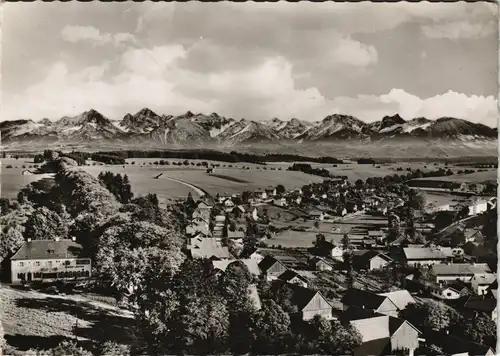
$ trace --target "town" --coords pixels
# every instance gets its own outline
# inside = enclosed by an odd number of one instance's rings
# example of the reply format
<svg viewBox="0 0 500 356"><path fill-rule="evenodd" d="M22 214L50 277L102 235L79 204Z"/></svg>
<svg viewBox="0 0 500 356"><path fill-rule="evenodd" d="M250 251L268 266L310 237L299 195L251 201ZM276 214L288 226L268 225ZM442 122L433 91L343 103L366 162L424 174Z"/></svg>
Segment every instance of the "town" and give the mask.
<svg viewBox="0 0 500 356"><path fill-rule="evenodd" d="M135 198L126 175L102 172L97 179L84 171L72 154L45 151L42 168L53 170L55 184L45 191L31 185L21 191L16 202L2 199L3 218L28 214L23 227L12 223L2 228L6 238L2 240L2 274L8 273L8 288L18 288L59 295L70 295L84 291L112 291L120 307L132 312L140 338L133 343L108 342L90 349L95 353L154 353L187 351L192 353L235 352L295 352L364 355L455 355L460 354L493 355L495 351L497 310L496 305L496 197L472 196L453 205L435 206L426 202L426 190L410 187L411 180L369 178L352 182L342 175L293 189L286 189L283 185L228 195L203 193L195 200L191 194L166 208L160 207L154 193ZM179 333L167 329L177 324L176 312L195 313ZM194 323L200 316L208 324L193 331ZM205 170L207 176L217 173L216 163ZM165 308L173 308L169 313L151 317ZM67 352L75 352L76 344L65 345Z"/></svg>

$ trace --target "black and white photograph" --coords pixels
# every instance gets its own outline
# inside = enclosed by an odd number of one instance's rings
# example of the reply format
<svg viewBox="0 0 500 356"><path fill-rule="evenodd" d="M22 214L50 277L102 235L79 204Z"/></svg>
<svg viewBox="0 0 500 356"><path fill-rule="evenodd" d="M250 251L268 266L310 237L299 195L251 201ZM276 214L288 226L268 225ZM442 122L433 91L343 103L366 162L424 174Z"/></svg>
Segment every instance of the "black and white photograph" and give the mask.
<svg viewBox="0 0 500 356"><path fill-rule="evenodd" d="M495 356L497 351L497 209L499 54L498 5L491 2L227 2L46 2L4 2L0 8L1 40L0 98L0 356L299 355L400 356Z"/></svg>

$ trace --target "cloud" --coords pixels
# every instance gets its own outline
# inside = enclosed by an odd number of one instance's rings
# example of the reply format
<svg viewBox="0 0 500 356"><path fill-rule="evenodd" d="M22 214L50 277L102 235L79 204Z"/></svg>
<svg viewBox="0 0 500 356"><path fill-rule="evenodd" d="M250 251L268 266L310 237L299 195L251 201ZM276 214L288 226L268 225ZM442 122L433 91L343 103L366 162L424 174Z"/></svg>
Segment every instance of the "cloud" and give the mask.
<svg viewBox="0 0 500 356"><path fill-rule="evenodd" d="M86 42L90 43L97 46L101 46L110 44L119 45L123 43L129 42L131 43L135 41L135 37L129 33L118 33L114 34L108 33L101 33L99 29L91 26L65 26L61 32L61 36L63 40L71 43Z"/></svg>
<svg viewBox="0 0 500 356"><path fill-rule="evenodd" d="M361 67L365 67L376 63L378 58L377 52L374 46L367 45L349 38L341 38L335 45L331 57L334 63L343 65Z"/></svg>
<svg viewBox="0 0 500 356"><path fill-rule="evenodd" d="M286 119L293 117L313 121L334 113L350 114L368 122L379 120L384 116L398 113L406 119L423 116L433 120L446 115L495 126L497 114L496 99L492 96L481 96L467 95L451 91L427 98L421 98L397 88L383 95L359 95L355 97L338 96L332 99L326 98L316 86L297 87L293 63L283 56L269 56L249 67L231 69L221 72L196 72L182 66L188 52L185 46L177 44L145 49L127 49L116 62L104 62L97 66L91 66L75 72L70 72L66 63L60 61L51 67L44 79L28 88L24 93L5 101L3 116L8 119L27 118L40 119L44 117L57 118L66 115L74 115L93 108L114 119L121 119L126 112L133 112L145 107L167 114L179 114L189 110L195 112L216 112L229 117L263 120L275 117ZM110 69L120 68L117 73Z"/></svg>
<svg viewBox="0 0 500 356"><path fill-rule="evenodd" d="M440 39L445 38L453 40L464 39L476 39L488 36L496 32L495 22L477 23L472 23L468 21L454 21L445 23L423 26L422 29L422 33L426 36L433 39Z"/></svg>

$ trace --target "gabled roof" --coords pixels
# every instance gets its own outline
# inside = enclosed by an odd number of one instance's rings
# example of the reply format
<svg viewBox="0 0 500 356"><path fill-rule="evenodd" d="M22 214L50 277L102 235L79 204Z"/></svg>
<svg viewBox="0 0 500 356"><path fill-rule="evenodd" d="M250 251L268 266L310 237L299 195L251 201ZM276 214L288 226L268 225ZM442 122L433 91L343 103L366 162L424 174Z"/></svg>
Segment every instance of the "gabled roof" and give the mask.
<svg viewBox="0 0 500 356"><path fill-rule="evenodd" d="M487 264L474 264L458 263L451 264L437 264L432 266L432 271L436 276L447 275L457 275L472 276L478 273L487 273L491 271Z"/></svg>
<svg viewBox="0 0 500 356"><path fill-rule="evenodd" d="M464 306L467 309L489 313L493 312L496 309L497 305L497 300L493 298L487 298L472 296L467 301Z"/></svg>
<svg viewBox="0 0 500 356"><path fill-rule="evenodd" d="M470 355L486 355L490 351L495 351L488 346L472 342L462 338L455 336L451 334L446 334L440 331L430 331L425 335L428 335L428 340L440 347L444 353L453 355L458 354L468 353Z"/></svg>
<svg viewBox="0 0 500 356"><path fill-rule="evenodd" d="M473 276L474 281L481 285L490 285L496 281L496 275L492 273L488 273L486 274L478 274Z"/></svg>
<svg viewBox="0 0 500 356"><path fill-rule="evenodd" d="M288 282L294 278L298 278L302 281L307 283L307 282L306 278L300 275L296 272L288 269L279 276L278 278L281 280Z"/></svg>
<svg viewBox="0 0 500 356"><path fill-rule="evenodd" d="M392 258L391 258L385 254L382 253L374 250L369 250L364 253L357 256L355 257L359 259L368 261L376 257L380 257L381 258L387 262L391 262L393 261Z"/></svg>
<svg viewBox="0 0 500 356"><path fill-rule="evenodd" d="M264 257L264 259L259 263L259 267L264 273L277 263L281 264L284 268L286 268L282 263L274 258L274 257L268 255Z"/></svg>
<svg viewBox="0 0 500 356"><path fill-rule="evenodd" d="M374 356L385 355L390 349L390 340L392 340L388 337L364 342L357 348L355 352L356 356Z"/></svg>
<svg viewBox="0 0 500 356"><path fill-rule="evenodd" d="M380 293L379 295L388 297L397 307L401 310L405 309L408 304L413 304L417 302L415 300L408 291L403 289L404 290L391 291L393 292Z"/></svg>
<svg viewBox="0 0 500 356"><path fill-rule="evenodd" d="M227 247L222 245L221 241L219 239L211 238L205 238L200 240L192 241L192 245L189 249L193 258L210 258L214 257L222 259L233 258L229 251Z"/></svg>
<svg viewBox="0 0 500 356"><path fill-rule="evenodd" d="M88 256L82 253L83 250L82 245L70 240L62 240L58 241L52 240L33 240L29 242L26 240L23 244L11 258L11 260L21 260L54 259L58 259L87 258Z"/></svg>
<svg viewBox="0 0 500 356"><path fill-rule="evenodd" d="M230 260L212 261L213 267L220 270L225 271L230 264L239 261L243 262L246 266L251 274L256 275L260 275L261 271L256 260L250 259L241 259L237 260Z"/></svg>
<svg viewBox="0 0 500 356"><path fill-rule="evenodd" d="M395 309L398 307L386 296L378 295L374 293L362 290L355 288L350 288L346 293L342 299L342 303L347 305L354 306L363 307L366 309L377 310L385 300L389 300L393 304Z"/></svg>
<svg viewBox="0 0 500 356"><path fill-rule="evenodd" d="M420 260L431 259L445 259L453 256L452 249L445 247L436 248L428 247L407 247L403 248L404 254L407 259L416 259Z"/></svg>
<svg viewBox="0 0 500 356"><path fill-rule="evenodd" d="M343 321L350 321L366 319L372 318L378 316L384 316L383 314L376 312L375 311L371 309L367 309L356 306L349 306L342 314L339 319Z"/></svg>

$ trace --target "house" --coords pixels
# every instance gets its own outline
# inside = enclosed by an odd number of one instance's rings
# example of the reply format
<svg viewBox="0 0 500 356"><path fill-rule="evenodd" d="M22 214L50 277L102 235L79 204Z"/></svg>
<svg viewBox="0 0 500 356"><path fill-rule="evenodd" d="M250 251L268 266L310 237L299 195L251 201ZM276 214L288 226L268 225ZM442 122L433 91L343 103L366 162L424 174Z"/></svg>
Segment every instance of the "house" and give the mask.
<svg viewBox="0 0 500 356"><path fill-rule="evenodd" d="M213 267L218 270L225 271L229 265L235 262L239 261L246 265L249 271L252 275L257 276L261 275L262 271L260 269L256 260L250 259L240 259L236 260L216 260L212 261Z"/></svg>
<svg viewBox="0 0 500 356"><path fill-rule="evenodd" d="M459 263L455 263L451 264L437 264L432 266L432 272L436 278L436 282L462 280L460 281L469 282L474 275L479 274L487 274L491 272L491 271L487 264L483 263L479 264L473 263L475 264Z"/></svg>
<svg viewBox="0 0 500 356"><path fill-rule="evenodd" d="M334 258L338 259L343 257L344 250L340 244L334 243L327 241L322 241L321 243L316 246L320 251L322 255L330 256Z"/></svg>
<svg viewBox="0 0 500 356"><path fill-rule="evenodd" d="M298 285L302 287L307 288L308 283L307 280L296 272L292 270L287 270L277 277L279 278L278 279L287 283Z"/></svg>
<svg viewBox="0 0 500 356"><path fill-rule="evenodd" d="M190 252L192 258L205 258L214 260L231 259L233 258L228 249L228 247L222 245L221 239L217 238L207 238L203 239L191 239L188 249Z"/></svg>
<svg viewBox="0 0 500 356"><path fill-rule="evenodd" d="M399 310L403 310L410 304L415 304L416 302L415 300L407 290L401 289L403 290L398 290L390 292L383 293L379 293L379 295L387 297L394 303Z"/></svg>
<svg viewBox="0 0 500 356"><path fill-rule="evenodd" d="M492 320L497 321L497 302L496 298L488 298L484 296L472 296L468 299L464 305L464 309L469 312L473 314L482 313L486 313Z"/></svg>
<svg viewBox="0 0 500 356"><path fill-rule="evenodd" d="M483 243L484 241L484 237L481 231L477 229L465 229L464 233L465 239L465 243L469 242L476 243Z"/></svg>
<svg viewBox="0 0 500 356"><path fill-rule="evenodd" d="M287 202L285 198L283 196L282 198L276 199L273 200L273 204L277 206L283 207L287 205Z"/></svg>
<svg viewBox="0 0 500 356"><path fill-rule="evenodd" d="M350 288L343 297L341 301L344 305L345 310L352 306L373 311L382 314L397 317L399 309L395 304L390 298L386 296L380 295L367 291L355 288Z"/></svg>
<svg viewBox="0 0 500 356"><path fill-rule="evenodd" d="M201 222L197 221L193 221L186 226L186 235L190 235L193 236L200 232L206 235L209 235L210 231L209 230L209 224L203 221Z"/></svg>
<svg viewBox="0 0 500 356"><path fill-rule="evenodd" d="M197 209L206 210L210 210L212 209L214 204L208 198L203 200L198 201L196 208Z"/></svg>
<svg viewBox="0 0 500 356"><path fill-rule="evenodd" d="M482 274L481 272L480 274L476 274L470 279L472 290L473 290L475 294L480 295L487 294L489 288L496 280L496 275L492 273Z"/></svg>
<svg viewBox="0 0 500 356"><path fill-rule="evenodd" d="M235 204L231 198L227 198L223 200L223 203L226 208L230 208L235 207Z"/></svg>
<svg viewBox="0 0 500 356"><path fill-rule="evenodd" d="M258 209L256 208L254 208L252 212L252 218L255 222L256 221L260 220L260 215L259 217Z"/></svg>
<svg viewBox="0 0 500 356"><path fill-rule="evenodd" d="M374 250L370 250L366 251L355 251L353 258L353 264L357 269L362 270L374 270L383 268L393 262L391 258L385 254Z"/></svg>
<svg viewBox="0 0 500 356"><path fill-rule="evenodd" d="M383 231L379 230L371 230L369 231L368 232L368 237L371 239L373 239L380 242L384 240L386 236L386 235Z"/></svg>
<svg viewBox="0 0 500 356"><path fill-rule="evenodd" d="M310 267L315 270L318 271L331 271L334 269L333 265L324 259L319 257L313 257L309 262Z"/></svg>
<svg viewBox="0 0 500 356"><path fill-rule="evenodd" d="M29 170L23 170L22 173L22 175L33 175L34 173Z"/></svg>
<svg viewBox="0 0 500 356"><path fill-rule="evenodd" d="M231 226L229 225L227 226L226 227L226 236L230 239L243 239L245 236L245 228L242 226L233 226L234 229L231 229Z"/></svg>
<svg viewBox="0 0 500 356"><path fill-rule="evenodd" d="M462 296L459 291L448 285L442 283L438 284L432 283L427 283L428 290L431 295L436 298L443 300L455 300L461 298Z"/></svg>
<svg viewBox="0 0 500 356"><path fill-rule="evenodd" d="M259 263L259 267L263 274L266 279L270 281L277 279L281 274L287 270L284 264L273 257L268 255L264 257L264 259Z"/></svg>
<svg viewBox="0 0 500 356"><path fill-rule="evenodd" d="M445 262L451 260L454 256L452 249L448 247L403 247L404 260L406 264L411 265L431 265Z"/></svg>
<svg viewBox="0 0 500 356"><path fill-rule="evenodd" d="M11 272L11 280L12 284L19 284L23 282L41 281L42 282L51 282L61 280L75 280L89 278L91 277L91 260L85 253L81 245L72 240L35 240L28 239L21 246L14 255L10 258Z"/></svg>
<svg viewBox="0 0 500 356"><path fill-rule="evenodd" d="M259 263L263 260L265 256L261 253L260 253L259 249L254 249L253 251L248 254L248 258L252 259L256 261Z"/></svg>
<svg viewBox="0 0 500 356"><path fill-rule="evenodd" d="M226 221L226 216L224 215L217 215L215 218L215 226L224 226Z"/></svg>
<svg viewBox="0 0 500 356"><path fill-rule="evenodd" d="M439 347L444 354L454 356L467 356L471 355L476 356L494 356L495 354L494 350L488 346L472 342L463 338L450 334L446 331L441 331L429 330L426 334L426 341Z"/></svg>
<svg viewBox="0 0 500 356"><path fill-rule="evenodd" d="M202 209L196 208L192 215L192 218L195 219L199 218L205 221L209 221L210 219L210 210L212 209Z"/></svg>
<svg viewBox="0 0 500 356"><path fill-rule="evenodd" d="M305 321L313 319L317 315L321 316L328 320L334 319L332 312L332 306L324 297L320 292L306 288L293 284L289 284L279 280L274 282L271 288L273 292L277 292L285 285L291 292L290 304L296 307L301 318Z"/></svg>
<svg viewBox="0 0 500 356"><path fill-rule="evenodd" d="M460 296L460 298L468 297L474 294L473 293L473 292L469 284L468 286L465 282L459 281L455 281L451 282L447 282L446 285L459 292Z"/></svg>
<svg viewBox="0 0 500 356"><path fill-rule="evenodd" d="M265 192L267 196L267 198L273 197L277 195L277 191L275 187L274 189L272 188L267 188L269 189L265 189Z"/></svg>
<svg viewBox="0 0 500 356"><path fill-rule="evenodd" d="M352 351L354 356L394 355L393 354L413 356L415 351L419 346L419 337L420 331L407 321L399 318L385 315L376 314L370 317L365 316L358 319L350 320L350 325L357 329L361 336L362 340L362 344Z"/></svg>
<svg viewBox="0 0 500 356"><path fill-rule="evenodd" d="M477 215L487 211L488 209L488 201L483 199L475 199L469 207L469 215Z"/></svg>

